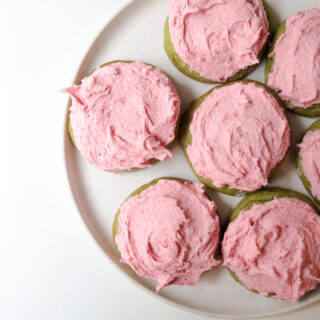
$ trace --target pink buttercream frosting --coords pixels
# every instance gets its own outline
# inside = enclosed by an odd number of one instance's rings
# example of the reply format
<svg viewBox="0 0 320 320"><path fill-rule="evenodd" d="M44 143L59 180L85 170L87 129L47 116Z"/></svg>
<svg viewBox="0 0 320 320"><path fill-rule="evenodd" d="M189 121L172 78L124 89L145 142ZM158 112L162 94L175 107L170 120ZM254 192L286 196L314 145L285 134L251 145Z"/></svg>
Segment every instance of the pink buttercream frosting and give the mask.
<svg viewBox="0 0 320 320"><path fill-rule="evenodd" d="M192 70L198 72L201 76L214 81L225 81L238 72L246 68L259 62L258 55L265 44L268 36L268 23L262 0L170 0L168 10L170 36L176 52L184 62L188 64Z"/></svg>
<svg viewBox="0 0 320 320"><path fill-rule="evenodd" d="M98 68L90 75L82 80L81 85L75 85L62 91L71 95L72 103L70 110L70 119L75 143L83 157L100 169L114 171L136 168L150 167L149 160L153 158L163 161L168 157L172 157L172 153L165 147L175 139L175 130L180 110L180 100L176 90L169 78L159 69L140 62L127 63L117 62Z"/></svg>
<svg viewBox="0 0 320 320"><path fill-rule="evenodd" d="M139 276L158 280L157 292L164 287L172 284L181 285L196 285L201 279L201 274L221 263L213 257L219 241L219 221L216 211L216 205L205 196L202 184L187 182L183 183L173 180L160 179L156 184L151 186L138 195L129 198L121 207L118 219L119 227L115 240L122 257L122 262L129 264Z"/></svg>
<svg viewBox="0 0 320 320"><path fill-rule="evenodd" d="M268 177L272 169L283 159L290 144L290 129L284 112L275 97L262 86L255 83L244 84L240 81L231 85L215 88L195 112L189 129L192 136L192 142L187 148L187 154L195 170L200 176L210 179L215 187L222 188L226 186L245 191L252 191L268 184Z"/></svg>
<svg viewBox="0 0 320 320"><path fill-rule="evenodd" d="M307 292L315 288L320 280L320 218L312 207L304 201L287 197L270 201L263 204L254 205L249 211L241 211L238 217L229 224L222 243L223 263L234 272L245 286L252 290L256 290L261 294L266 296L271 293L275 294L273 298L279 300L287 300L296 301Z"/></svg>
<svg viewBox="0 0 320 320"><path fill-rule="evenodd" d="M284 100L291 101L294 106L307 108L315 104L320 103L320 9L313 9L300 14L298 13L291 16L286 20L286 30L277 41L274 50L271 54L275 59L273 70L269 75L268 86L279 92L280 97Z"/></svg>
<svg viewBox="0 0 320 320"><path fill-rule="evenodd" d="M308 131L305 135L301 144L299 145L300 149L301 164L302 164L304 174L310 183L311 185L311 189L312 195L320 201L320 129L315 131Z"/></svg>

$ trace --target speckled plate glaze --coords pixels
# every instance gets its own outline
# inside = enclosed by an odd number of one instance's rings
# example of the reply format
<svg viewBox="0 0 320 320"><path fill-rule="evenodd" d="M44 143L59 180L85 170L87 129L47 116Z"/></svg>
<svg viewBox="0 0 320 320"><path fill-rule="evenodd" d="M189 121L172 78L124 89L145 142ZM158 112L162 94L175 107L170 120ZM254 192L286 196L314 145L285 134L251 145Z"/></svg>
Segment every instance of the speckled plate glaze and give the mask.
<svg viewBox="0 0 320 320"><path fill-rule="evenodd" d="M174 157L147 169L115 175L111 173L98 170L84 160L73 145L67 133L67 121L68 113L66 108L65 145L65 156L67 172L73 195L82 217L93 236L111 261L120 271L137 284L137 290L143 289L164 302L170 303L176 306L196 313L218 318L237 319L256 318L275 315L299 309L320 300L320 293L319 289L296 303L274 301L249 291L233 280L226 268L221 268L205 273L201 282L195 287L181 287L173 286L166 288L157 295L154 291L155 282L137 277L131 269L120 263L118 254L112 242L112 226L115 213L122 202L133 190L154 179L165 176L174 176L190 180L197 181L186 161L181 147L177 142L173 147ZM178 71L170 62L163 48L163 27L167 14L167 0L134 0L129 2L106 26L94 41L77 72L74 82L79 83L81 79L97 66L109 61L118 59L127 60L141 60L162 68L172 79L182 99L182 111L186 109L190 102L209 90L213 85L198 82L187 77ZM315 119L309 119L287 112L292 129L292 145L288 155L270 186L287 188L307 194L295 170L296 145L301 139L304 132ZM272 13L272 28L273 32L283 19L293 13L319 6L318 0L295 1L291 0L265 0ZM208 194L217 204L223 223L227 220L232 208L240 201L242 197L234 197L217 193L209 189ZM264 83L264 72L265 60L250 76L250 78Z"/></svg>

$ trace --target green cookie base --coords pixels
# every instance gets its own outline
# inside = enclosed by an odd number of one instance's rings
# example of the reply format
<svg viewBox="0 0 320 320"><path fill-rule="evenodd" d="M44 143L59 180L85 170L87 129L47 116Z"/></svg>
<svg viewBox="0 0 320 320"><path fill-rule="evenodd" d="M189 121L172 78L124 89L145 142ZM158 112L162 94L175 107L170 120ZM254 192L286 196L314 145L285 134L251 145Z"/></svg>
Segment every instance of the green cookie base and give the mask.
<svg viewBox="0 0 320 320"><path fill-rule="evenodd" d="M320 104L315 104L307 108L298 107L294 105L291 101L283 101L288 110L300 115L307 117L315 117L320 116ZM286 20L284 20L280 25L276 33L271 45L270 50L270 54L274 51L276 43L280 37L286 30ZM273 56L271 57L268 56L266 63L265 70L265 83L267 86L269 78L269 74L273 71L273 68L275 63L275 59Z"/></svg>
<svg viewBox="0 0 320 320"><path fill-rule="evenodd" d="M267 53L269 45L269 38L267 39L265 44L258 55L259 63L248 67L238 72L234 75L230 77L224 82L218 81L214 81L203 77L197 72L192 70L180 57L175 50L174 46L171 39L168 20L167 16L164 26L164 41L163 43L165 51L168 57L174 66L180 71L187 76L195 80L206 83L214 84L218 84L235 81L239 80L243 78L253 71L260 63L263 60ZM268 23L270 20L270 15L268 7L264 3L264 6L267 17Z"/></svg>
<svg viewBox="0 0 320 320"><path fill-rule="evenodd" d="M181 183L189 182L191 183L193 182L184 179L173 177L162 177L153 180L149 183L145 184L138 188L128 196L122 204L128 200L130 198L139 194L150 187L151 186L156 184L161 180L172 180L177 181ZM118 218L120 213L120 208L119 208L115 215L113 224L112 229L112 234L113 240L115 247L121 257L121 254L117 247L116 243L115 238L118 232L119 226ZM221 232L219 232L219 242L216 249L214 256L216 260L221 260L220 248L221 244ZM216 208L216 213L219 219L220 225L220 229L221 227L221 223L220 216L217 209ZM211 199L206 195L208 197L209 201Z"/></svg>
<svg viewBox="0 0 320 320"><path fill-rule="evenodd" d="M270 89L264 85L256 81L250 80L242 80L233 82L218 86L210 90L199 98L193 101L185 113L183 117L182 125L180 133L181 142L184 153L188 163L198 180L215 191L233 196L241 196L252 193L247 191L237 189L226 186L222 188L217 188L210 179L204 177L198 174L192 164L188 156L187 151L187 147L192 144L192 136L189 128L193 119L193 116L195 112L200 106L202 103L213 91L225 86L233 85L234 83L238 82L246 84L253 83L264 88L271 94L274 96L281 107L284 108L281 99ZM268 180L271 181L284 160L286 156L273 168L269 175ZM286 153L287 155L288 149Z"/></svg>
<svg viewBox="0 0 320 320"><path fill-rule="evenodd" d="M298 153L296 161L296 165L298 174L305 188L308 192L309 194L319 206L320 204L320 199L317 199L312 193L311 183L310 183L305 174L303 168L302 164L302 160L300 154ZM320 130L320 120L318 120L312 124L307 130L306 133L309 131L315 131Z"/></svg>
<svg viewBox="0 0 320 320"><path fill-rule="evenodd" d="M251 209L255 204L262 204L275 199L276 198L280 198L287 197L296 198L305 202L312 206L317 213L319 214L317 207L310 198L298 192L290 190L279 188L270 188L263 191L259 191L251 194L245 198L233 209L229 218L229 223L235 220L238 216L241 211L247 211ZM229 272L234 279L244 287L249 290L258 294L260 293L256 290L252 290L248 288L242 283L238 277L235 272L228 268ZM269 293L267 297L271 297L275 295L274 293Z"/></svg>
<svg viewBox="0 0 320 320"><path fill-rule="evenodd" d="M176 125L175 132L175 137L173 141L164 147L167 149L171 149L179 133L180 123L180 115ZM75 141L74 139L73 130L71 124L70 117L70 113L69 111L68 131L69 135L74 146L76 147ZM98 67L101 68L111 64L120 62L125 63L131 63L135 61L129 60L114 60L109 62L108 62L101 65ZM146 169L147 168L138 168L134 167L126 170L121 170L121 172L134 172L139 170ZM149 160L148 164L152 165L156 164L159 160L154 158L153 158ZM156 68L156 67L150 64L146 63L144 63L154 68ZM90 75L97 69L95 69L88 74ZM105 170L103 171L112 172L109 170ZM71 104L71 98L69 104L70 106Z"/></svg>

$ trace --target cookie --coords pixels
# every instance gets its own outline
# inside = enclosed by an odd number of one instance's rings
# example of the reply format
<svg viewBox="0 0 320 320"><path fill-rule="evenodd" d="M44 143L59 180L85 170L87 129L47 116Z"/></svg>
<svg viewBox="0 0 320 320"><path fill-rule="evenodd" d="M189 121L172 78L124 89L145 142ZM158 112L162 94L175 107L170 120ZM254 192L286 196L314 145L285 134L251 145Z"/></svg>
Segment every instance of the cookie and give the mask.
<svg viewBox="0 0 320 320"><path fill-rule="evenodd" d="M196 80L209 83L221 83L241 79L254 69L259 63L266 53L268 34L268 21L262 0L234 0L221 3L210 0L197 1L175 0L170 0L168 10L168 17L164 29L164 48L171 62L183 73Z"/></svg>
<svg viewBox="0 0 320 320"><path fill-rule="evenodd" d="M297 192L277 188L254 193L243 199L231 213L230 220L222 242L222 253L224 264L230 271L234 278L248 289L277 300L285 300L296 301L309 291L314 290L320 280L320 271L318 262L320 258L320 219L316 206L309 198Z"/></svg>
<svg viewBox="0 0 320 320"><path fill-rule="evenodd" d="M298 145L299 151L297 157L297 169L299 176L305 187L308 192L315 201L320 205L320 119L311 125L308 129L303 138L302 142Z"/></svg>
<svg viewBox="0 0 320 320"><path fill-rule="evenodd" d="M87 77L82 80L81 84L62 90L71 96L72 102L70 109L70 119L69 132L76 146L84 158L99 169L115 172L149 167L157 160L163 161L173 155L169 149L175 138L178 128L177 124L180 112L180 99L175 88L169 78L159 69L141 62L115 61L103 65L95 70Z"/></svg>
<svg viewBox="0 0 320 320"><path fill-rule="evenodd" d="M312 9L305 12L293 14L282 23L278 29L271 47L271 52L267 61L265 71L265 83L271 88L277 92L287 108L296 113L304 116L313 117L320 116L320 9Z"/></svg>
<svg viewBox="0 0 320 320"><path fill-rule="evenodd" d="M128 264L140 276L158 281L157 292L169 285L196 285L201 279L202 273L221 263L215 256L218 246L219 240L220 224L215 203L208 199L201 184L193 183L177 178L160 178L140 187L122 204L115 217L113 228L113 234L114 242L121 255L121 262Z"/></svg>
<svg viewBox="0 0 320 320"><path fill-rule="evenodd" d="M290 128L280 100L275 94L263 85L257 82L249 80L243 80L216 87L192 103L183 118L181 133L181 140L185 155L193 171L200 181L214 190L231 195L240 195L257 190L267 185L286 155L290 142Z"/></svg>

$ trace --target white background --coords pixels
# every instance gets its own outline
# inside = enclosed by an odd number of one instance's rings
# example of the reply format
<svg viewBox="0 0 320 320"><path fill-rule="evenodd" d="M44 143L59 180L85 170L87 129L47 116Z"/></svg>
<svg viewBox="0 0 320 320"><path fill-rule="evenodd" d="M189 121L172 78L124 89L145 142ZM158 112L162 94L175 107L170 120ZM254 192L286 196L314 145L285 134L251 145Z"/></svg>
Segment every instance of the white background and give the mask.
<svg viewBox="0 0 320 320"><path fill-rule="evenodd" d="M20 1L0 1L0 166L0 320L25 319L29 320L48 319L165 319L185 320L202 318L167 305L146 294L125 278L113 267L87 230L74 204L65 175L63 148L63 130L66 99L58 90L71 84L76 71L91 43L110 18L125 1L121 0L68 0L42 1L38 0ZM276 319L316 319L320 309L320 304Z"/></svg>

